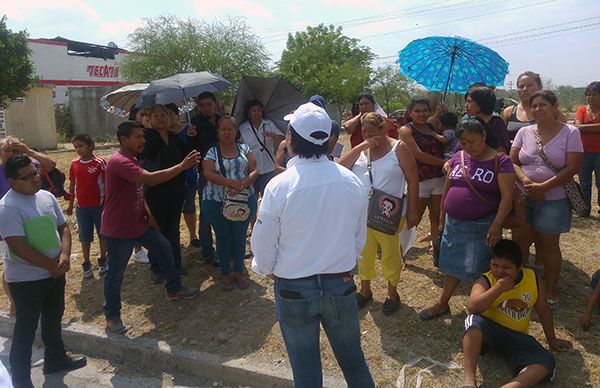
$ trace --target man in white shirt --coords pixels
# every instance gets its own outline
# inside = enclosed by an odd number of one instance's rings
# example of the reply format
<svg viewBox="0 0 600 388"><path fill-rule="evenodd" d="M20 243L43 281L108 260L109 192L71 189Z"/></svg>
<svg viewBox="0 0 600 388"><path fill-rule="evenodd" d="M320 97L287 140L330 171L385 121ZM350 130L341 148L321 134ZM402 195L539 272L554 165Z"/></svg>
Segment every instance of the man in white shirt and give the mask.
<svg viewBox="0 0 600 388"><path fill-rule="evenodd" d="M331 121L325 110L308 102L284 118L290 122L286 140L293 158L288 162L286 171L276 176L267 184L251 240L254 256L252 267L254 272L275 278L275 296L279 322L293 371L295 387L322 387L322 373L319 342L319 323L323 326L349 387L375 387L361 348L359 320L355 296L356 290L352 273L366 238L367 199L360 180L349 170L328 160L327 149L331 128Z"/></svg>

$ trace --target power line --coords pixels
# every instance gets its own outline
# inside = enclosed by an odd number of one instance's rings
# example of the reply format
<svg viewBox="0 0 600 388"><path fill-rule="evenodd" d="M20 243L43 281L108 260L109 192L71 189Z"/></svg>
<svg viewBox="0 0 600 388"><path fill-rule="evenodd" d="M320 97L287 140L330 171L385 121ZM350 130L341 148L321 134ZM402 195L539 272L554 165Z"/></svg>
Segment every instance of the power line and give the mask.
<svg viewBox="0 0 600 388"><path fill-rule="evenodd" d="M548 25L510 33L502 34L475 40L477 42L496 47L504 47L528 42L541 39L553 35L562 34L554 37L558 37L587 31L600 28L600 14L586 19L579 19L552 25ZM381 60L397 58L397 55L391 55L389 56L377 57L376 60ZM569 25L576 23L585 23L579 25L563 28L556 28ZM506 38L509 36L519 36L519 39L510 38ZM543 32L532 33L536 31L543 31ZM543 30L552 29L549 31L544 31Z"/></svg>
<svg viewBox="0 0 600 388"><path fill-rule="evenodd" d="M393 31L371 35L360 38L363 40L394 34L424 29L452 23L461 22L465 22L465 17L463 16L460 18L434 23L427 25L414 27L406 29ZM514 11L554 2L559 0L547 0L539 2L523 5L502 10L497 10L489 12L469 16L470 18L477 17L481 17L493 15L497 15L502 13L506 13Z"/></svg>
<svg viewBox="0 0 600 388"><path fill-rule="evenodd" d="M365 20L376 19L376 18L388 16L392 13L397 13L409 11L429 7L431 7L435 5L449 2L449 0L443 0L432 3L408 8L403 10L393 11L382 13L370 16L352 19L334 22L328 23L329 24L342 25L359 21ZM271 28L257 29L257 31L292 31L287 27L273 27Z"/></svg>
<svg viewBox="0 0 600 388"><path fill-rule="evenodd" d="M485 6L490 6L490 2L499 4L503 4L509 1L514 1L512 0L506 0L502 1L498 0L483 0L479 1L474 4L471 0L466 0L458 3L439 7L435 7L419 11L407 12L410 9L385 14L377 15L375 20L370 20L365 22L355 23L344 23L340 25L345 28L354 28L358 26L390 20L402 17L410 17L428 14L455 11L461 11L470 8ZM288 32L284 33L281 33L264 36L262 37L266 40L262 43L272 43L286 39ZM467 4L465 6L459 7L464 4Z"/></svg>

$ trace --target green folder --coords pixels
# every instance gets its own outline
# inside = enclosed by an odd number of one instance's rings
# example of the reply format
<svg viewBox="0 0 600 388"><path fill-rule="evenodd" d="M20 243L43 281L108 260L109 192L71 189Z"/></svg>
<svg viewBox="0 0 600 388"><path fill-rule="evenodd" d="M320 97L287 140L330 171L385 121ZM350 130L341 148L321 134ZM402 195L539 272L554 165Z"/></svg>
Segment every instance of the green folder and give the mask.
<svg viewBox="0 0 600 388"><path fill-rule="evenodd" d="M27 243L36 250L41 253L47 252L56 249L60 249L60 242L58 237L57 228L54 218L50 215L42 216L31 218L24 222L24 230Z"/></svg>

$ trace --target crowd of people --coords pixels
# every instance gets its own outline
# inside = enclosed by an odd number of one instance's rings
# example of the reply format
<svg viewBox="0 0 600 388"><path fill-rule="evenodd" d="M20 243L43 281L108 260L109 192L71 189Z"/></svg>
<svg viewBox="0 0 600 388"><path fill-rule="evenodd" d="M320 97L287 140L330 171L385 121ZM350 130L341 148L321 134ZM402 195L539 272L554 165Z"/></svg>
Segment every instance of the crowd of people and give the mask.
<svg viewBox="0 0 600 388"><path fill-rule="evenodd" d="M119 334L128 330L121 318L121 285L130 257L145 263L143 247L147 249L151 281L165 286L167 300L195 298L199 289L181 284L187 271L182 260L180 226L182 214L190 236L190 245L198 249L206 264L219 267L218 285L225 291L248 289L250 280L244 259L252 256L252 271L273 278L278 319L297 387L322 386L318 327L322 325L350 388L375 386L361 348L358 311L374 299L370 282L377 277L377 259L387 284L387 297L381 307L384 315L394 314L401 304L398 290L407 245L400 235L419 224L428 208L432 257L444 280L438 302L418 315L425 322L451 313L449 301L460 282L472 283L464 329L464 387L476 386L477 355L491 349L505 354L511 366L516 386L529 386L554 376L554 356L527 332L532 310L537 312L550 348L558 350L572 348L571 342L555 338L552 311L560 308L559 282L561 269L560 235L570 231L574 207L581 217L590 217L592 174L600 190L600 82L592 82L586 89L587 106L579 107L573 124L567 124L554 93L543 90L539 74L527 71L516 79L520 102L497 113L494 90L482 84L473 85L465 94L465 117L434 107L426 97L414 97L407 108L408 122L398 128L368 92L357 97L358 112L340 125L327 116L324 97L316 95L285 117L289 127L279 128L264 116L262 101L248 101L245 107L246 120L240 124L222 110L212 92L197 96L197 114L188 125L180 123L176 104L137 109L115 131L120 149L106 161L94 154L94 139L82 133L71 140L78 157L70 163L66 215L76 214L84 279L95 276L90 254L95 228L99 243L98 274L104 277L104 314L108 330ZM46 155L32 150L16 138L0 139L0 245L4 262L3 286L11 301L10 314L17 316L10 359L14 387L30 387L31 347L40 316L45 350L45 373L85 367L86 358L67 356L59 330L64 307L65 274L71 265L71 231L57 199L41 187L56 164ZM599 271L592 278L593 291L580 321L587 328L600 298ZM335 152L340 129L350 135L351 149L339 156ZM572 189L577 173L581 187L579 207ZM535 245L535 263L528 263L531 245ZM511 229L512 240L503 239L503 229ZM353 280L355 269L360 280L358 289ZM251 235L251 252L246 249L247 236ZM198 193L200 216L196 215Z"/></svg>

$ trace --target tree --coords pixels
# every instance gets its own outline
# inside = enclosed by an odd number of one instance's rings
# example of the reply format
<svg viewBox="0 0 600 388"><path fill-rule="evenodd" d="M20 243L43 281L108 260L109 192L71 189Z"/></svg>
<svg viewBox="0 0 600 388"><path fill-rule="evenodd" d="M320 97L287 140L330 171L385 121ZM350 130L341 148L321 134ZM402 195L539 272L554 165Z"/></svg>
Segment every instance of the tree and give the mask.
<svg viewBox="0 0 600 388"><path fill-rule="evenodd" d="M411 97L417 92L417 87L414 82L400 73L398 64L392 63L376 69L371 78L371 89L377 102L381 104L384 110L388 113L406 106Z"/></svg>
<svg viewBox="0 0 600 388"><path fill-rule="evenodd" d="M371 70L369 66L374 56L368 47L358 45L360 40L347 37L342 34L342 27L326 26L322 24L315 27L309 27L304 31L289 34L286 46L278 63L279 73L295 85L306 95L315 94L320 94L332 102L342 104L355 100L358 94L368 86Z"/></svg>
<svg viewBox="0 0 600 388"><path fill-rule="evenodd" d="M0 18L0 109L5 107L9 104L11 99L23 97L33 85L36 80L34 66L30 58L30 50L28 46L27 35L26 31L13 32L7 28L6 23L7 19L5 15Z"/></svg>
<svg viewBox="0 0 600 388"><path fill-rule="evenodd" d="M151 80L170 76L179 73L201 71L210 71L218 74L235 84L239 83L243 75L264 75L268 70L269 55L258 37L250 32L250 27L241 19L229 19L226 23L220 22L207 23L192 19L182 19L172 16L160 16L153 19L145 19L144 24L133 32L129 37L131 54L125 57L121 66L125 77L131 82L147 82Z"/></svg>

